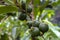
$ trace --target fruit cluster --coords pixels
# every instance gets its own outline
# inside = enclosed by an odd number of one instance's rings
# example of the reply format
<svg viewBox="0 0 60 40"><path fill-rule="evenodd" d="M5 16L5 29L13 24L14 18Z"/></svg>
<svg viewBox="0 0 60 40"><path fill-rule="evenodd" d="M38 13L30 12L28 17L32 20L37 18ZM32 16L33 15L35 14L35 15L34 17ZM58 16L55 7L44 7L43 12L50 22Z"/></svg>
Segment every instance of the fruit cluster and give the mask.
<svg viewBox="0 0 60 40"><path fill-rule="evenodd" d="M43 34L48 31L49 28L48 25L44 23L40 23L40 22L35 20L35 21L27 21L27 24L30 30L31 29L30 33L31 33L31 36L35 37L35 36L38 36ZM28 8L26 8L26 3L24 1L21 2L22 12L20 14L18 18L20 20L24 21L24 20L27 20L27 16L28 14L31 14L32 11L32 8L29 5ZM40 32L42 32L42 34ZM27 14L27 13L29 13Z"/></svg>
<svg viewBox="0 0 60 40"><path fill-rule="evenodd" d="M43 35L44 33L48 31L49 28L48 25L43 22L43 23L39 23L39 21L34 21L32 22L31 20L30 22L27 22L27 24L32 31L31 31L32 36L39 36L39 35ZM40 32L42 32L40 33ZM42 34L41 34L42 33Z"/></svg>
<svg viewBox="0 0 60 40"><path fill-rule="evenodd" d="M30 32L33 37L41 35L48 31L49 28L48 25L43 22L40 23L40 22L36 20L34 21L27 21L27 24L30 30L31 28L31 31ZM21 3L21 7L22 9L18 17L18 19L22 21L27 20L27 16L30 16L27 14L31 14L32 10L32 8L29 4L27 8L26 6L26 2L22 1ZM8 17L10 15L14 15L11 13L7 13ZM47 7L48 7L48 6L47 5ZM40 34L40 32L41 32L41 33Z"/></svg>
<svg viewBox="0 0 60 40"><path fill-rule="evenodd" d="M22 7L21 13L18 18L18 19L24 21L22 20L27 20L27 15L29 14L30 15L32 11L32 8L29 4L27 8L26 3L27 2L22 1L21 4L21 9Z"/></svg>

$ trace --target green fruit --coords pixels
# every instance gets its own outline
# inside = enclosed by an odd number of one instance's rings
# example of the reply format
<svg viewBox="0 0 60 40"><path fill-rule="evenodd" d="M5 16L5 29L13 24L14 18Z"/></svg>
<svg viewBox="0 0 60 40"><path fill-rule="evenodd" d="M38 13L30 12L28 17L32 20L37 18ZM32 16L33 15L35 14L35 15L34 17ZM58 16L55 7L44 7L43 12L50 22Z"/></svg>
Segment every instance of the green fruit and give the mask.
<svg viewBox="0 0 60 40"><path fill-rule="evenodd" d="M47 24L43 23L40 23L39 28L40 31L44 33L47 32L49 28Z"/></svg>
<svg viewBox="0 0 60 40"><path fill-rule="evenodd" d="M28 21L30 22L27 22L27 24L29 27L30 29L32 26L32 21Z"/></svg>
<svg viewBox="0 0 60 40"><path fill-rule="evenodd" d="M27 9L27 13L31 13L32 11L32 7L29 6Z"/></svg>
<svg viewBox="0 0 60 40"><path fill-rule="evenodd" d="M22 1L21 4L22 9L25 10L26 10L26 2Z"/></svg>
<svg viewBox="0 0 60 40"><path fill-rule="evenodd" d="M34 37L41 35L40 34L40 32L38 28L37 27L33 27L32 31L31 32L31 36Z"/></svg>
<svg viewBox="0 0 60 40"><path fill-rule="evenodd" d="M39 21L34 21L33 23L33 27L39 27L39 23L40 25Z"/></svg>
<svg viewBox="0 0 60 40"><path fill-rule="evenodd" d="M26 20L27 16L25 13L21 13L18 18L18 19L24 21L22 20Z"/></svg>

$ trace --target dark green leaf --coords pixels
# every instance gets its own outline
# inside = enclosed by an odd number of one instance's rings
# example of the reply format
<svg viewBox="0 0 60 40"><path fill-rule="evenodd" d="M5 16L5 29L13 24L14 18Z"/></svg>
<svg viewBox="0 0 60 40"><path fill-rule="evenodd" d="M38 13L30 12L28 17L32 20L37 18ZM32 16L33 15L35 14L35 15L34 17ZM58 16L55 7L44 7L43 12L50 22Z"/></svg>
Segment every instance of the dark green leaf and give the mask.
<svg viewBox="0 0 60 40"><path fill-rule="evenodd" d="M0 9L0 14L3 13L15 12L19 11L18 10L17 7L13 6L1 6Z"/></svg>

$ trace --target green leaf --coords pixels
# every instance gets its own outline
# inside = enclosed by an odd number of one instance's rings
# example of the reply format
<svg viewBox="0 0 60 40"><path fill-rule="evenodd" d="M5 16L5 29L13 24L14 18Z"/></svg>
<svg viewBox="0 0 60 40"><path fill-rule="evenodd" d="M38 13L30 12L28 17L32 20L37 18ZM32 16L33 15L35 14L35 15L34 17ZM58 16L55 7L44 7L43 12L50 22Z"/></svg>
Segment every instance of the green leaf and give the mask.
<svg viewBox="0 0 60 40"><path fill-rule="evenodd" d="M45 10L44 9L41 15L42 20L43 19L47 18L50 19L54 14L54 10L48 9Z"/></svg>
<svg viewBox="0 0 60 40"><path fill-rule="evenodd" d="M40 2L40 0L35 0L33 1L34 9L34 17L35 19L37 15L39 11L40 6L39 8Z"/></svg>
<svg viewBox="0 0 60 40"><path fill-rule="evenodd" d="M8 4L13 5L14 4L12 0L2 0Z"/></svg>
<svg viewBox="0 0 60 40"><path fill-rule="evenodd" d="M12 28L12 36L14 40L16 37L16 31L17 27L13 27L15 28Z"/></svg>
<svg viewBox="0 0 60 40"><path fill-rule="evenodd" d="M34 10L34 18L36 18L39 13L40 15L39 8L35 7Z"/></svg>
<svg viewBox="0 0 60 40"><path fill-rule="evenodd" d="M0 14L0 21L6 16L4 15Z"/></svg>
<svg viewBox="0 0 60 40"><path fill-rule="evenodd" d="M60 4L60 0L57 0L57 2L53 2L52 5L52 6L56 6Z"/></svg>
<svg viewBox="0 0 60 40"><path fill-rule="evenodd" d="M26 0L26 3L29 4L31 0Z"/></svg>
<svg viewBox="0 0 60 40"><path fill-rule="evenodd" d="M0 14L3 13L15 12L19 11L18 10L17 7L13 6L1 6L0 9Z"/></svg>
<svg viewBox="0 0 60 40"><path fill-rule="evenodd" d="M27 30L24 34L24 36L20 39L23 40L29 40L31 36L31 33L30 35L29 30Z"/></svg>

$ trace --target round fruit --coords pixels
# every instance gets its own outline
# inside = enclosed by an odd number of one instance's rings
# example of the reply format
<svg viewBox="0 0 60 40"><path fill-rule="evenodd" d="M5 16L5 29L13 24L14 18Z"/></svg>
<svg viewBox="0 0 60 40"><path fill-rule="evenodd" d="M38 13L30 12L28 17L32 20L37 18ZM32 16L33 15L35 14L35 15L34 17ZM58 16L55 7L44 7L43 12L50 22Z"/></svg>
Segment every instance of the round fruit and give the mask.
<svg viewBox="0 0 60 40"><path fill-rule="evenodd" d="M47 24L43 23L42 22L39 26L39 30L44 33L48 31L49 28Z"/></svg>
<svg viewBox="0 0 60 40"><path fill-rule="evenodd" d="M24 21L22 20L26 20L27 15L25 13L21 13L18 18L18 19Z"/></svg>
<svg viewBox="0 0 60 40"><path fill-rule="evenodd" d="M27 22L27 24L29 27L30 29L32 26L32 21L28 21L30 22Z"/></svg>
<svg viewBox="0 0 60 40"><path fill-rule="evenodd" d="M37 27L33 27L32 31L31 32L31 36L34 37L41 35L40 34L40 32L38 28Z"/></svg>
<svg viewBox="0 0 60 40"><path fill-rule="evenodd" d="M39 21L34 21L33 23L33 27L39 27L39 23L40 25Z"/></svg>
<svg viewBox="0 0 60 40"><path fill-rule="evenodd" d="M30 5L27 9L27 12L30 13L32 12L32 7Z"/></svg>
<svg viewBox="0 0 60 40"><path fill-rule="evenodd" d="M26 10L26 2L22 1L21 4L22 9Z"/></svg>

